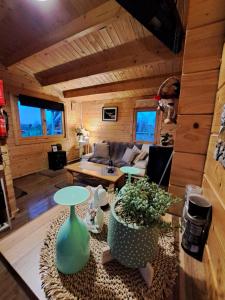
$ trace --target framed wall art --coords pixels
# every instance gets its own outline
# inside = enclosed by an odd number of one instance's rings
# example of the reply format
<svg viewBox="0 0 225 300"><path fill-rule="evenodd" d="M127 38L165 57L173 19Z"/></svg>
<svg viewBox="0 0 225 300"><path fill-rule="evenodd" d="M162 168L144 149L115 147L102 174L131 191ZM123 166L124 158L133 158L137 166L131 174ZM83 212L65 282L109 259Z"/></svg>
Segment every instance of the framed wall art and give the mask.
<svg viewBox="0 0 225 300"><path fill-rule="evenodd" d="M102 110L102 121L112 121L116 122L117 121L118 111L118 107L103 107Z"/></svg>

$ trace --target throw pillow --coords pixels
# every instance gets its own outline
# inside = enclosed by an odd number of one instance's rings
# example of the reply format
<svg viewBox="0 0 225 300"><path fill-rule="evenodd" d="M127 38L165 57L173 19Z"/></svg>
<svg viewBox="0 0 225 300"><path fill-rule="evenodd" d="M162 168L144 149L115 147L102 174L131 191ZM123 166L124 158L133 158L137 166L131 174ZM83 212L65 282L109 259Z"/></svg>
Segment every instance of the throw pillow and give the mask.
<svg viewBox="0 0 225 300"><path fill-rule="evenodd" d="M132 149L132 150L135 154L137 157L138 153L139 155L141 151L135 144Z"/></svg>
<svg viewBox="0 0 225 300"><path fill-rule="evenodd" d="M136 155L132 148L127 147L125 152L122 158L122 162L123 161L129 164L131 163Z"/></svg>
<svg viewBox="0 0 225 300"><path fill-rule="evenodd" d="M141 169L145 169L147 165L148 161L147 163L147 160L141 160L137 161L134 165L134 167L141 168Z"/></svg>
<svg viewBox="0 0 225 300"><path fill-rule="evenodd" d="M143 160L147 157L148 153L145 151L141 150L141 151L137 156L134 161L134 164L141 160Z"/></svg>
<svg viewBox="0 0 225 300"><path fill-rule="evenodd" d="M96 143L94 146L94 152L93 156L96 157L107 158L108 160L109 156L109 145L106 143Z"/></svg>

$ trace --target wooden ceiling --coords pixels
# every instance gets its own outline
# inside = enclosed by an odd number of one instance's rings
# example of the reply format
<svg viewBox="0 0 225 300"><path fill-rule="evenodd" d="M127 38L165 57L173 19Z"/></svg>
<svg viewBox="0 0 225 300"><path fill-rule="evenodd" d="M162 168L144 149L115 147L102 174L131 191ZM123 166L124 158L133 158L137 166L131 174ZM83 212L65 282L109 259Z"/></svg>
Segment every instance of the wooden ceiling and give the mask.
<svg viewBox="0 0 225 300"><path fill-rule="evenodd" d="M130 15L114 0L49 0L42 2L35 0L0 0L0 38L1 42L0 53L0 63L13 73L29 76L44 86L51 85L59 94L67 97L72 96L78 100L107 99L153 95L157 89L156 81L151 81L152 77L157 77L157 83L164 80L167 76L180 73L182 65L182 54L176 55L169 50L137 21ZM184 0L177 1L181 16L184 20L185 12ZM132 84L133 79L148 77L144 84ZM86 87L95 86L92 90ZM73 93L66 92L73 89ZM114 83L118 82L119 88ZM145 83L149 82L149 88ZM79 93L75 91L79 88ZM95 91L92 95L90 91Z"/></svg>

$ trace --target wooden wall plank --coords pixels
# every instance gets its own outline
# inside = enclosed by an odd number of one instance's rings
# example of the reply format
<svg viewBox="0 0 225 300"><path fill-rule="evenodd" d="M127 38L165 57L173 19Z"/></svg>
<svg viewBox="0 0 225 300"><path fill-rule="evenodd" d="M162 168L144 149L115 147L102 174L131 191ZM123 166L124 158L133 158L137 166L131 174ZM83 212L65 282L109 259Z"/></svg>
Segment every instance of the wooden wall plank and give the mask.
<svg viewBox="0 0 225 300"><path fill-rule="evenodd" d="M207 151L208 143L211 127L212 119L212 115L179 115L177 121L177 125L175 145L174 150L180 152L185 152L201 154L205 154ZM198 124L199 127L195 128L195 124Z"/></svg>
<svg viewBox="0 0 225 300"><path fill-rule="evenodd" d="M218 88L219 88L223 87L221 86L225 84L225 45L224 43L223 50L222 60L221 64L219 77Z"/></svg>
<svg viewBox="0 0 225 300"><path fill-rule="evenodd" d="M83 121L84 127L88 129L90 133L90 143L98 142L104 140L118 141L125 142L129 142L133 141L133 137L134 113L135 108L156 108L157 102L151 99L145 100L133 98L117 99L116 98L113 100L103 100L87 102L82 102L82 109ZM102 121L102 106L118 106L118 118L117 122L112 122ZM163 132L161 131L169 132L174 135L176 130L176 125L171 126L170 124L160 123L164 120L160 120L159 133Z"/></svg>
<svg viewBox="0 0 225 300"><path fill-rule="evenodd" d="M184 187L188 184L190 184L201 185L203 172L204 168L205 159L205 155L195 154L185 153L175 152L173 157L171 173L170 180L170 184Z"/></svg>
<svg viewBox="0 0 225 300"><path fill-rule="evenodd" d="M183 74L181 82L181 91L179 101L179 105L178 114L209 114L213 113L214 109L215 97L217 91L218 77L218 70L210 70L212 71L207 71L187 74Z"/></svg>
<svg viewBox="0 0 225 300"><path fill-rule="evenodd" d="M205 278L207 289L207 294L209 300L218 300L218 297L216 283L216 279L214 275L212 263L210 252L208 245L206 245L203 258L203 262L205 271Z"/></svg>
<svg viewBox="0 0 225 300"><path fill-rule="evenodd" d="M189 5L188 24L188 29L199 27L203 25L205 25L225 19L225 1L223 0L195 0L193 1L189 1Z"/></svg>
<svg viewBox="0 0 225 300"><path fill-rule="evenodd" d="M190 73L194 72L205 71L219 68L223 44L224 43L225 25L225 21L220 21L222 22L213 23L209 25L189 30L186 31L186 36L183 65L183 73Z"/></svg>

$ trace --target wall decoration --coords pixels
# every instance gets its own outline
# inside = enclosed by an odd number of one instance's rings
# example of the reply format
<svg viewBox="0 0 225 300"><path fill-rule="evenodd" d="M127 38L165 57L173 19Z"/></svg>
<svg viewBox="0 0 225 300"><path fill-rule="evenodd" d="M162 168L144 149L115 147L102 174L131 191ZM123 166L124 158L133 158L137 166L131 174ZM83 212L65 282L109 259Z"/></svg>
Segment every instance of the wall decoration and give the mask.
<svg viewBox="0 0 225 300"><path fill-rule="evenodd" d="M53 152L57 152L58 150L58 148L56 144L55 145L51 145L52 151Z"/></svg>
<svg viewBox="0 0 225 300"><path fill-rule="evenodd" d="M158 90L157 96L155 96L155 100L159 101L158 102L158 110L161 110L165 116L164 121L165 125L166 124L176 123L177 109L178 104L177 101L179 97L180 91L180 82L178 78L174 76L171 77L167 78L160 86Z"/></svg>
<svg viewBox="0 0 225 300"><path fill-rule="evenodd" d="M102 121L117 121L118 109L118 107L103 107L102 110Z"/></svg>

